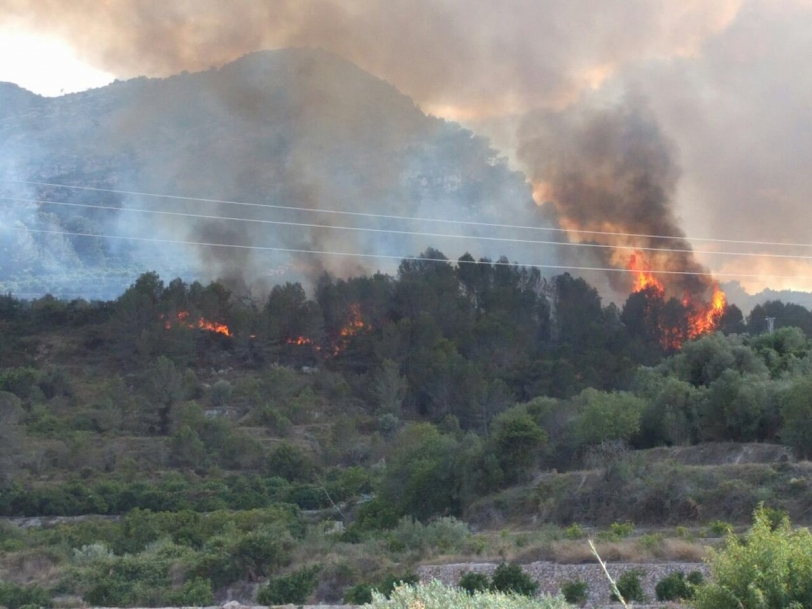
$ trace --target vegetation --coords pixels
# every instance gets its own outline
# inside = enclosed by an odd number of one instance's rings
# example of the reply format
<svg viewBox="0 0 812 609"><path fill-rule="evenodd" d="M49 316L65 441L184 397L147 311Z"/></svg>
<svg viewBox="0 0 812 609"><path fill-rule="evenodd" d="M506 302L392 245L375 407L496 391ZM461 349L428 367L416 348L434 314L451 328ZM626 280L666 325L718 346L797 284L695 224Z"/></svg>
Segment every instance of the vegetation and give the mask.
<svg viewBox="0 0 812 609"><path fill-rule="evenodd" d="M808 387L812 371L811 323L788 328L803 317L797 309L776 309L778 331L758 335L756 318L692 342L672 353L629 321L639 308L605 306L587 282L565 275L546 280L533 270L507 265L437 263L418 258L403 261L396 277L378 275L341 280L324 275L310 298L299 284L276 285L262 301L238 297L220 284L164 283L155 273L144 274L114 302L0 299L0 517L83 517L27 529L0 522L0 574L4 606L39 604L65 594L94 605L204 605L226 588L245 581L258 585L264 602L371 602L374 590L389 595L397 581L416 582L412 572L421 561L470 557L503 562L491 581L470 573L459 584L478 599L484 589L533 595L537 590L518 564L540 559L586 561L585 532L593 533L613 559L701 557L706 550L694 538L729 535L763 501L772 529L782 531L784 514L803 518L812 499L812 472L804 462L740 463L712 467L654 455L705 442L783 443L787 451L805 457ZM635 532L648 525L683 527L672 538Z"/></svg>
<svg viewBox="0 0 812 609"><path fill-rule="evenodd" d="M758 509L755 513L755 523L746 537L729 536L725 548L711 552L709 559L713 580L698 589L694 603L697 609L726 609L730 608L761 609L795 608L808 607L812 601L812 535L808 529L793 529L786 517L776 527L764 509Z"/></svg>
<svg viewBox="0 0 812 609"><path fill-rule="evenodd" d="M645 573L638 569L632 569L623 572L616 580L617 589L623 599L626 603L635 602L641 602L645 600L645 596L642 587L641 576ZM618 601L619 597L613 592L610 597L612 601Z"/></svg>
<svg viewBox="0 0 812 609"><path fill-rule="evenodd" d="M657 583L655 587L656 598L660 601L674 601L689 600L694 597L697 586L701 585L704 581L704 577L700 571L693 571L686 577L682 571L675 571Z"/></svg>
<svg viewBox="0 0 812 609"><path fill-rule="evenodd" d="M396 588L390 598L373 592L372 609L390 609L413 607L423 607L427 609L497 609L566 609L568 605L562 597L549 597L531 598L520 595L507 594L500 592L483 592L472 595L459 588L449 588L436 580L428 584Z"/></svg>
<svg viewBox="0 0 812 609"><path fill-rule="evenodd" d="M588 599L588 592L589 588L588 583L580 579L565 581L561 586L561 593L566 601L570 604L581 605L585 604Z"/></svg>
<svg viewBox="0 0 812 609"><path fill-rule="evenodd" d="M472 595L476 593L484 592L489 589L490 585L488 576L483 573L471 572L466 572L461 577L458 584L459 587Z"/></svg>
<svg viewBox="0 0 812 609"><path fill-rule="evenodd" d="M525 573L520 565L516 563L501 563L495 570L492 576L490 586L490 590L495 592L510 593L527 596L535 596L538 589L538 583L534 581Z"/></svg>

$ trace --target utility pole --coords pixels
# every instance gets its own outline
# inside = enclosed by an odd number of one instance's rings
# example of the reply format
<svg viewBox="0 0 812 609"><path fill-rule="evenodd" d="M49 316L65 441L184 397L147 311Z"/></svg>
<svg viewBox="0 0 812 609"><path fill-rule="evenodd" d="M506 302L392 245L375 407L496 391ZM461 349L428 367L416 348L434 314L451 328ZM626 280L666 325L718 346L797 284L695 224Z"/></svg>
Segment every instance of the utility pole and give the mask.
<svg viewBox="0 0 812 609"><path fill-rule="evenodd" d="M775 320L777 318L771 317L765 317L768 327L768 331L771 336L774 332L774 328Z"/></svg>

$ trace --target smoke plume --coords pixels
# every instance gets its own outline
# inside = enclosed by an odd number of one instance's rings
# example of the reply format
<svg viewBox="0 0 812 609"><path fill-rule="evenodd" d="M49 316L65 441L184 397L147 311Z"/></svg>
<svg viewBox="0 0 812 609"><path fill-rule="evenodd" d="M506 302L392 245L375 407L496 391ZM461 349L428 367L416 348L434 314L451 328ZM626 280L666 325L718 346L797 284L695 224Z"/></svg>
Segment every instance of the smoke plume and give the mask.
<svg viewBox="0 0 812 609"><path fill-rule="evenodd" d="M602 1L514 0L504 3L480 0L211 0L165 2L158 0L0 0L0 25L48 33L66 39L84 59L123 78L168 75L220 66L254 50L285 47L318 47L331 51L390 83L417 101L424 111L504 134L508 123L521 126L504 137L541 194L552 202L564 226L664 235L676 239L642 241L643 246L689 249L678 221L685 220L688 232L725 238L804 242L812 211L809 205L810 179L804 164L812 152L806 121L812 83L801 59L812 51L808 35L812 22L809 0L660 0ZM294 179L297 198L347 205L345 198L336 196L329 180L309 161L307 147L291 152L285 171L274 169L276 179ZM399 174L426 159L404 158L401 164L351 192L377 208L416 211L394 197L384 204L379 201ZM263 116L266 102L249 87L234 86L207 96L249 122ZM520 221L537 218L518 203L501 210L508 189L495 198L488 212L497 222L516 212ZM688 251L653 260L652 267L702 271ZM672 291L702 292L706 281L687 277L670 283ZM742 260L710 258L699 252L699 260L736 271ZM631 96L618 102L617 90L642 90L650 106ZM313 230L317 243L342 242L333 232ZM317 120L325 108L303 101L308 120ZM381 241L360 240L358 251L380 251ZM624 249L595 262L622 265ZM426 210L440 209L441 200L424 198ZM229 168L229 153L212 163ZM403 148L412 143L407 131L400 132ZM281 147L290 146L294 137L273 140ZM385 145L398 147L397 133ZM585 100L603 96L602 106ZM784 263L769 264L777 275ZM683 176L675 162L677 146Z"/></svg>
<svg viewBox="0 0 812 609"><path fill-rule="evenodd" d="M674 197L680 173L674 143L663 134L644 100L637 96L629 96L621 104L605 107L584 103L556 113L545 112L528 115L520 128L518 154L535 186L537 201L554 205L563 226L571 230L573 239L614 246L618 249L604 250L604 262L625 269L632 255L643 256L652 268L679 272L686 271L700 275L667 275L660 277L674 296L702 296L710 284L705 270L695 260L691 245L685 240L674 211ZM632 278L618 275L614 284L618 291L627 292ZM625 233L629 235L603 235L598 233ZM649 251L656 248L673 251Z"/></svg>
<svg viewBox="0 0 812 609"><path fill-rule="evenodd" d="M389 82L427 107L454 108L462 115L479 116L492 113L519 112L542 105L563 105L576 98L582 89L597 86L623 64L639 57L685 56L693 54L707 37L723 28L734 18L743 0L715 0L711 2L658 0L604 1L512 0L506 4L483 0L177 0L105 0L0 0L2 20L65 37L88 62L124 77L163 76L222 65L252 51L290 46L319 47L332 51Z"/></svg>

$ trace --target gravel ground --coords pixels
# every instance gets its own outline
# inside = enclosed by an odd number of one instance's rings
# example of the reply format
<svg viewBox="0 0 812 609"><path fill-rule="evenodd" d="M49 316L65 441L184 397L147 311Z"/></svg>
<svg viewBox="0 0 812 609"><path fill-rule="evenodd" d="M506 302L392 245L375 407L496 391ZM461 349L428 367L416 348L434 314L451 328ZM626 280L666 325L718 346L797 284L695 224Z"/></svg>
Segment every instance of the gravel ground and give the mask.
<svg viewBox="0 0 812 609"><path fill-rule="evenodd" d="M594 608L603 607L620 607L620 603L609 603L610 586L599 564L561 564L550 562L537 562L523 565L524 570L539 583L539 591L557 595L563 582L580 578L589 584L589 597L586 607ZM701 563L683 563L667 562L638 564L622 563L608 563L607 568L615 580L623 572L632 569L638 569L644 572L641 581L648 602L656 602L655 585L662 579L674 571L683 571L686 575L692 571L697 570L708 576L708 567ZM490 575L496 567L495 563L472 564L425 565L418 568L417 572L423 582L437 579L449 585L456 585L461 575L467 571L483 572ZM646 607L664 607L668 604L656 604L652 605L634 604L639 609Z"/></svg>

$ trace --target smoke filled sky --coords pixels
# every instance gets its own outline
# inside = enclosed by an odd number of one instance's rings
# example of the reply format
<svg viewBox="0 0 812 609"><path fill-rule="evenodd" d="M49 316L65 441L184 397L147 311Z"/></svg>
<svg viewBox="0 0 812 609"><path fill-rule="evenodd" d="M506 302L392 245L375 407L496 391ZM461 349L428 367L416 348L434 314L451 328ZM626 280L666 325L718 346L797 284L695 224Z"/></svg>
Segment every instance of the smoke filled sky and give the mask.
<svg viewBox="0 0 812 609"><path fill-rule="evenodd" d="M588 133L602 121L588 119L603 106L635 123L625 106L633 98L659 146L650 159L654 164L661 152L668 155L653 174L662 178L669 232L677 226L689 236L809 244L812 221L812 130L808 116L812 107L812 73L805 64L812 55L812 4L811 0L505 0L283 0L0 0L0 78L47 95L99 85L111 77L160 76L218 66L254 50L292 46L322 47L348 59L412 96L425 111L456 120L492 136L536 183L538 193L564 197L561 187L549 189L547 172L560 169L566 155L585 150L577 138L562 148L538 139L548 133L562 137L555 125L574 124ZM741 280L750 291L766 287L812 289L812 267L806 261L775 258L740 258L702 254L701 249L811 255L812 249L695 243L701 261L715 271L797 275L804 279ZM624 160L623 136L637 131L617 124L612 152ZM616 159L603 168L611 172L624 164ZM609 218L597 224L583 217L580 224L609 226ZM633 146L630 157L647 151Z"/></svg>

